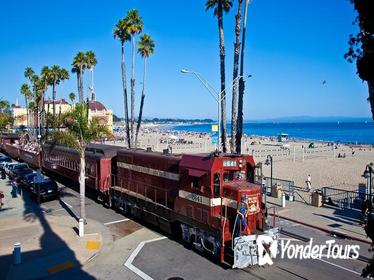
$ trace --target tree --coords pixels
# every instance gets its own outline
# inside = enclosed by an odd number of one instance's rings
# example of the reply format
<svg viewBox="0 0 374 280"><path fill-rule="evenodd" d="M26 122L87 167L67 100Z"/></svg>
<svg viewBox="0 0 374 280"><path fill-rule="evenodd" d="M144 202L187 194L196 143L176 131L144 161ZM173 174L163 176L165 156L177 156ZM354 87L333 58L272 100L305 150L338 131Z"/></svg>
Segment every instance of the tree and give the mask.
<svg viewBox="0 0 374 280"><path fill-rule="evenodd" d="M246 29L247 18L248 12L248 8L250 1L251 0L245 0L244 13L243 25L242 32L242 41L241 45L240 64L240 71L239 76L240 74L239 85L238 108L237 124L236 143L236 152L240 154L241 152L241 144L243 132L243 108L245 85L245 81L243 77L244 75L244 57Z"/></svg>
<svg viewBox="0 0 374 280"><path fill-rule="evenodd" d="M69 79L69 74L67 70L63 68L61 68L57 65L53 65L50 70L48 74L48 81L50 86L51 84L52 88L52 114L54 119L56 115L56 103L55 105L56 97L56 86L65 80Z"/></svg>
<svg viewBox="0 0 374 280"><path fill-rule="evenodd" d="M72 67L73 65L72 71L73 73L77 73L78 89L79 102L82 103L84 102L83 87L83 78L84 70L86 69L87 65L86 54L81 51L77 53L73 60Z"/></svg>
<svg viewBox="0 0 374 280"><path fill-rule="evenodd" d="M238 8L237 13L235 17L235 35L234 52L233 75L232 101L231 126L231 132L230 147L231 153L236 153L236 137L237 125L238 95L237 80L238 76L239 64L240 40L241 26L241 20L242 0L238 0Z"/></svg>
<svg viewBox="0 0 374 280"><path fill-rule="evenodd" d="M25 100L26 111L27 125L26 124L27 128L29 125L29 114L28 103L29 101L33 96L32 92L29 85L27 84L22 84L20 90L21 94L24 96Z"/></svg>
<svg viewBox="0 0 374 280"><path fill-rule="evenodd" d="M374 70L373 72L374 59L374 4L372 0L351 0L358 15L355 21L359 25L360 31L355 36L351 35L349 41L349 51L343 56L351 63L356 61L357 73L361 79L367 82L369 94L368 100L370 104L372 114L372 118L374 121Z"/></svg>
<svg viewBox="0 0 374 280"><path fill-rule="evenodd" d="M141 124L143 111L145 96L145 90L146 74L146 70L147 60L149 56L153 54L155 46L154 42L149 35L145 34L140 38L138 52L144 60L143 79L142 91L138 121L136 130L135 143L135 148L137 145L138 136Z"/></svg>
<svg viewBox="0 0 374 280"><path fill-rule="evenodd" d="M73 106L74 103L74 99L75 101L76 96L74 92L72 92L69 94L69 98Z"/></svg>
<svg viewBox="0 0 374 280"><path fill-rule="evenodd" d="M123 95L124 101L124 105L126 128L126 134L128 147L132 146L131 145L130 136L129 119L128 108L128 99L127 92L126 77L125 54L124 47L126 42L131 40L131 37L128 31L128 27L126 19L124 18L125 19L120 19L117 23L114 30L113 31L114 38L118 38L120 40L121 44L121 61L122 81Z"/></svg>
<svg viewBox="0 0 374 280"><path fill-rule="evenodd" d="M1 132L6 129L7 129L8 126L13 124L14 119L11 114L10 105L8 101L0 99L0 130Z"/></svg>
<svg viewBox="0 0 374 280"><path fill-rule="evenodd" d="M131 37L132 47L132 66L131 83L130 81L131 89L131 112L130 116L131 120L130 127L131 132L130 141L130 147L134 147L134 136L135 108L135 56L136 50L135 52L136 42L136 35L141 33L143 29L143 24L142 19L139 15L137 10L134 9L129 11L125 19L126 24L127 26L127 30Z"/></svg>
<svg viewBox="0 0 374 280"><path fill-rule="evenodd" d="M97 118L88 119L88 106L84 103L80 103L75 106L73 110L64 114L63 118L64 126L68 129L65 131L60 131L54 132L52 139L59 144L74 148L79 152L80 162L79 168L80 172L79 178L80 194L80 217L85 220L86 219L85 204L85 152L88 145L92 142L97 140L101 137L110 135L108 128L104 125L100 124Z"/></svg>
<svg viewBox="0 0 374 280"><path fill-rule="evenodd" d="M228 0L208 0L205 5L206 10L214 9L214 14L217 18L219 35L220 72L220 90L222 94L221 99L221 135L222 149L224 153L227 151L226 145L227 140L226 123L227 123L226 116L226 103L225 80L225 52L224 35L223 16L223 12L228 12L232 6L232 1Z"/></svg>

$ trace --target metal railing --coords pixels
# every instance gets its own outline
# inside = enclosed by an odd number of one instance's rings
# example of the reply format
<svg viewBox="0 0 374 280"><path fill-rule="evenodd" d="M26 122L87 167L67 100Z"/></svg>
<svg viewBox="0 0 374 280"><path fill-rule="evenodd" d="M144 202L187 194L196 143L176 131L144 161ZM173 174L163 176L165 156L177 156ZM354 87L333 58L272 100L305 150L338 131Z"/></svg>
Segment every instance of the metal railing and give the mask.
<svg viewBox="0 0 374 280"><path fill-rule="evenodd" d="M338 207L342 208L361 209L361 206L364 200L367 199L373 202L374 194L370 195L369 194L361 193L357 191L351 191L334 188L328 187L322 187L321 189L323 200L324 201L326 202L330 200Z"/></svg>
<svg viewBox="0 0 374 280"><path fill-rule="evenodd" d="M261 176L255 176L255 182L262 185L266 188L266 193L272 192L271 191L271 181L274 187L274 185L280 186L282 187L282 191L286 194L286 198L290 201L294 201L295 196L294 191L294 181L277 178L263 177L263 181L261 183Z"/></svg>

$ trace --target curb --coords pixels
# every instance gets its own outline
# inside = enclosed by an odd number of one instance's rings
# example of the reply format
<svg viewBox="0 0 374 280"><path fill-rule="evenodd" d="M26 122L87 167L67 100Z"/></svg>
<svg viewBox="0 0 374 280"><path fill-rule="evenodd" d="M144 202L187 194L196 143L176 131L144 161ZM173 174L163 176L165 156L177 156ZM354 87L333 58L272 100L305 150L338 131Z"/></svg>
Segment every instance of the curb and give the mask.
<svg viewBox="0 0 374 280"><path fill-rule="evenodd" d="M331 234L348 239L349 239L365 243L370 245L373 244L369 241L368 240L348 235L339 231L332 230L322 227L310 224L294 219L290 218L277 214L276 217L303 225L309 227L325 232ZM268 214L272 216L274 215L272 214Z"/></svg>

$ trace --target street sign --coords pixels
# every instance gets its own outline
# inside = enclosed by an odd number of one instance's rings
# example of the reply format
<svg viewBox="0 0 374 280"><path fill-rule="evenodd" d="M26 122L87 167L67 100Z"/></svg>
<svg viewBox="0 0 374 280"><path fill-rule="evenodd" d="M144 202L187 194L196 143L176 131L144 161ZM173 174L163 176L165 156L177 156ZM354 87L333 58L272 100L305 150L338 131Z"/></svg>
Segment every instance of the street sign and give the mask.
<svg viewBox="0 0 374 280"><path fill-rule="evenodd" d="M212 124L211 129L212 132L218 132L218 124Z"/></svg>
<svg viewBox="0 0 374 280"><path fill-rule="evenodd" d="M218 132L214 132L211 134L211 138L212 144L217 145L218 145Z"/></svg>

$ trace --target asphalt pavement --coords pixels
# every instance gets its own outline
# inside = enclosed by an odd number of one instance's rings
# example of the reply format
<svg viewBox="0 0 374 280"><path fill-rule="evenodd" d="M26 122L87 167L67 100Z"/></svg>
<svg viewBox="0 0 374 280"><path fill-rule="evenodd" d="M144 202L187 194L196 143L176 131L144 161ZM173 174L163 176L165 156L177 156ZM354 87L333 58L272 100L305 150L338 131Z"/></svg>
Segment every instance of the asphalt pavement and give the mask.
<svg viewBox="0 0 374 280"><path fill-rule="evenodd" d="M82 270L92 277L99 279L166 279L170 280L205 279L314 279L322 280L333 279L360 279L361 272L372 253L368 251L370 245L357 241L337 238L326 233L297 223L284 220L280 222L285 233L281 235L282 240L300 244L307 245L311 237L314 244L323 244L328 240L335 240L336 244L349 245L360 245L360 259L336 260L324 257L314 260L283 259L278 255L272 266L246 268L242 270L229 268L220 264L216 260L194 250L182 243L165 237L163 233L107 208L87 197L86 202L87 219L96 221L107 229L108 241L100 252L78 269L68 269L53 275L50 279L75 279L75 276L82 278ZM62 216L79 216L79 193L69 187L60 184L60 189L62 194L61 199L42 203L41 208L45 215ZM19 210L15 208L0 212L0 217L14 215L24 210ZM27 200L28 204L36 203Z"/></svg>

